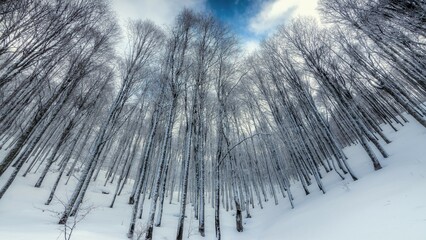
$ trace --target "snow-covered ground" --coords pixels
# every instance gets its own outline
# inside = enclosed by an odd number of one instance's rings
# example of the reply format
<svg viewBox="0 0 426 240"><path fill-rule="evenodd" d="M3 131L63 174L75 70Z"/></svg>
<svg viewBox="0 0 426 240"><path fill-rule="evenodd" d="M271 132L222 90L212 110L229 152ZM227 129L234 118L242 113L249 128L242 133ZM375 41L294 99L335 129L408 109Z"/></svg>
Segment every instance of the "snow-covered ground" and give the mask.
<svg viewBox="0 0 426 240"><path fill-rule="evenodd" d="M266 202L263 211L257 207L251 210L252 218L248 219L244 218L244 232L238 233L235 229L235 219L232 212L221 211L222 237L226 240L284 239L293 240L333 240L337 239L354 240L394 240L426 240L426 129L413 121L395 133L384 125L385 132L392 142L384 147L391 156L387 159L380 158L383 168L375 172L367 156L360 146L352 146L344 150L349 157L349 161L359 180L353 183L348 176L343 182L335 173L324 174L323 182L327 192L323 194L312 185L310 195L304 197L304 192L295 185L293 189L295 197L295 209L291 209L287 199L279 199L279 205L274 205L273 201ZM47 240L64 239L61 235L61 226L57 224L59 218L58 214L63 208L62 204L56 199L50 207L43 204L47 198L55 175L51 174L40 189L33 188L38 175L30 174L25 178L19 176L0 202L0 240ZM113 196L102 194L103 184L101 180L90 186L84 208L93 208L90 212L76 227L71 240L125 240L131 212L131 208L126 202L132 185L127 186L112 209L108 207ZM162 226L154 229L154 239L175 239L179 208L177 203L170 204L166 201ZM186 217L184 236L193 239L214 239L213 212L208 203L206 219L206 238L199 237L197 230L197 223L189 212ZM58 190L60 199L65 199L70 195L73 184L67 186L61 185ZM146 200L142 224L151 203ZM8 171L0 180L0 185L4 184ZM114 187L110 185L111 193Z"/></svg>

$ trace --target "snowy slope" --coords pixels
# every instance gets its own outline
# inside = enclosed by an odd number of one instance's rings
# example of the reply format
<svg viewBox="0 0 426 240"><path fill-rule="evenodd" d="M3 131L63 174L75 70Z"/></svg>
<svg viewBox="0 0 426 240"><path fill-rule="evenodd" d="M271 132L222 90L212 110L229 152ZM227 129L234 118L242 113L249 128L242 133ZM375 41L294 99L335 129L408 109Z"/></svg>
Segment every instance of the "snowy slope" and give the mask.
<svg viewBox="0 0 426 240"><path fill-rule="evenodd" d="M426 130L413 121L395 133L385 126L385 132L393 142L385 146L390 155L389 159L380 159L383 168L375 173L367 156L360 146L352 146L344 150L349 157L349 162L360 180L353 182L348 178L342 182L336 173L325 174L323 182L327 192L324 196L315 186L311 186L311 194L305 197L302 189L294 188L295 202L295 209L291 209L287 199L280 199L279 205L275 206L272 201L267 202L263 210L258 208L252 209L252 219L244 219L244 233L238 233L235 229L235 220L231 212L221 211L222 237L226 240L242 239L246 240L265 239L314 240L333 240L337 239L354 240L384 239L389 240L407 239L412 240L426 240ZM56 199L50 207L43 204L47 198L55 175L51 173L41 189L33 188L38 175L30 174L25 178L19 177L0 202L0 240L47 240L62 239L60 225L56 224L59 217L56 213L63 209L62 204ZM85 208L93 208L90 212L77 226L71 240L125 240L131 211L131 207L126 203L131 187L130 183L118 199L113 209L108 207L112 196L102 194L103 183L102 179L91 186L85 202ZM174 239L177 225L178 203L169 204L167 199L162 226L154 229L154 239ZM189 212L186 218L184 236L193 239L214 239L213 209L206 207L206 238L200 237L197 232L197 223ZM58 190L60 199L65 199L71 194L72 182L67 186L61 185ZM151 203L146 200L142 224ZM114 186L109 186L111 193ZM5 183L2 177L0 184Z"/></svg>

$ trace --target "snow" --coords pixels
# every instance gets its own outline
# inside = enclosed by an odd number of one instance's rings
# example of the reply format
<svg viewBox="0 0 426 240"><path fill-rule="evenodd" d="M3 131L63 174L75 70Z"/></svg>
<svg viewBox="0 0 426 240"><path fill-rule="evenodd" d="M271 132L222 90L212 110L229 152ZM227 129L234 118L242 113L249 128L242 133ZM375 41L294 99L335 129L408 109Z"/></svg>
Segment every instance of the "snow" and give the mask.
<svg viewBox="0 0 426 240"><path fill-rule="evenodd" d="M221 218L222 238L226 240L284 239L299 240L333 240L337 239L352 240L384 239L388 240L399 239L422 240L426 237L426 129L418 124L410 117L411 122L403 127L399 127L399 132L394 132L387 126L383 126L386 134L393 142L384 146L390 155L388 159L379 158L384 169L375 172L365 152L357 145L343 149L349 157L348 161L359 180L354 183L348 175L342 182L336 173L323 174L323 183L327 193L323 195L315 185L310 186L311 195L305 196L302 188L297 184L292 186L295 208L291 209L287 199L279 198L279 205L274 205L273 200L264 204L264 209L251 209L252 218L248 219L244 218L244 232L238 233L235 228L234 212L221 210ZM61 226L57 224L59 218L58 214L63 208L63 204L56 198L49 207L44 205L57 174L49 174L40 189L33 187L39 174L30 174L25 178L19 176L0 202L0 240L48 240L62 239ZM132 185L128 184L112 209L108 207L113 195L101 193L107 191L113 194L115 185L103 186L103 180L99 177L99 181L91 184L83 208L90 209L87 216L78 223L71 238L73 240L125 240L131 213L131 207L127 202ZM169 204L166 198L162 226L154 228L154 239L175 239L179 208L179 204L175 202ZM210 203L206 204L206 238L200 237L197 230L197 222L191 213L186 213L184 237L195 240L204 239L214 239L214 213ZM75 181L71 181L66 187L61 180L57 196L64 201L71 195ZM149 210L150 200L145 200L144 213L141 223L137 228L142 228ZM11 170L10 168L0 180L0 186L4 183ZM193 209L188 205L188 211Z"/></svg>

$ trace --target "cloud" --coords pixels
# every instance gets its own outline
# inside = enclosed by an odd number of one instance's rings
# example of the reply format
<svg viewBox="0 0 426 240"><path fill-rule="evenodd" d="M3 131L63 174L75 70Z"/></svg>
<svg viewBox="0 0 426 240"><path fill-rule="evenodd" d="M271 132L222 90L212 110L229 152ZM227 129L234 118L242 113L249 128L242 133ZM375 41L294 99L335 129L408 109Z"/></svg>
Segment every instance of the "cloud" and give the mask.
<svg viewBox="0 0 426 240"><path fill-rule="evenodd" d="M121 24L124 25L128 19L149 19L157 24L161 26L168 25L172 23L179 12L185 7L198 10L202 10L205 9L205 0L112 0L112 8L116 11Z"/></svg>
<svg viewBox="0 0 426 240"><path fill-rule="evenodd" d="M316 9L318 0L270 0L261 4L259 12L252 17L249 21L249 30L254 33L258 35L263 35L268 33L277 26L284 23L290 19L296 16L310 16L319 19L318 11Z"/></svg>
<svg viewBox="0 0 426 240"><path fill-rule="evenodd" d="M255 51L259 48L259 41L257 40L243 40L242 44L242 48L246 54L250 54Z"/></svg>
<svg viewBox="0 0 426 240"><path fill-rule="evenodd" d="M116 47L118 53L124 53L128 47L127 44L128 33L126 30L128 20L134 20L138 19L145 20L149 19L161 27L171 25L177 16L184 7L197 10L204 10L206 6L205 0L111 0L112 6L111 4L112 9L116 12L119 23L122 29L122 37L123 37Z"/></svg>

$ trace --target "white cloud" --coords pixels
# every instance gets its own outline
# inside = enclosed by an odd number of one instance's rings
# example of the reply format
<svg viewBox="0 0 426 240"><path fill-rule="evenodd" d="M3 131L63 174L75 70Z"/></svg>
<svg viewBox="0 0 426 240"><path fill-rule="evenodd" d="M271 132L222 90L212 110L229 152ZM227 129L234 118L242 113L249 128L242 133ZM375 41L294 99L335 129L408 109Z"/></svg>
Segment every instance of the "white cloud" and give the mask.
<svg viewBox="0 0 426 240"><path fill-rule="evenodd" d="M246 54L250 54L255 51L259 48L259 41L255 40L245 40L244 42L243 40L242 47L243 49Z"/></svg>
<svg viewBox="0 0 426 240"><path fill-rule="evenodd" d="M129 19L149 19L161 26L168 25L172 23L179 12L185 7L193 9L201 10L205 8L205 0L112 0L112 8L116 11L121 24L123 24Z"/></svg>
<svg viewBox="0 0 426 240"><path fill-rule="evenodd" d="M128 32L126 31L127 21L139 19L144 20L149 19L161 27L171 25L182 9L186 7L191 9L200 10L204 10L206 5L204 0L111 0L112 5L112 9L116 12L120 26L122 27L122 39L117 46L118 53L124 53L127 47L127 42Z"/></svg>
<svg viewBox="0 0 426 240"><path fill-rule="evenodd" d="M261 5L260 10L254 17L249 20L249 30L256 34L265 34L269 32L278 25L283 24L287 20L292 18L296 16L311 16L319 19L319 15L316 9L318 0L272 0L266 2Z"/></svg>

